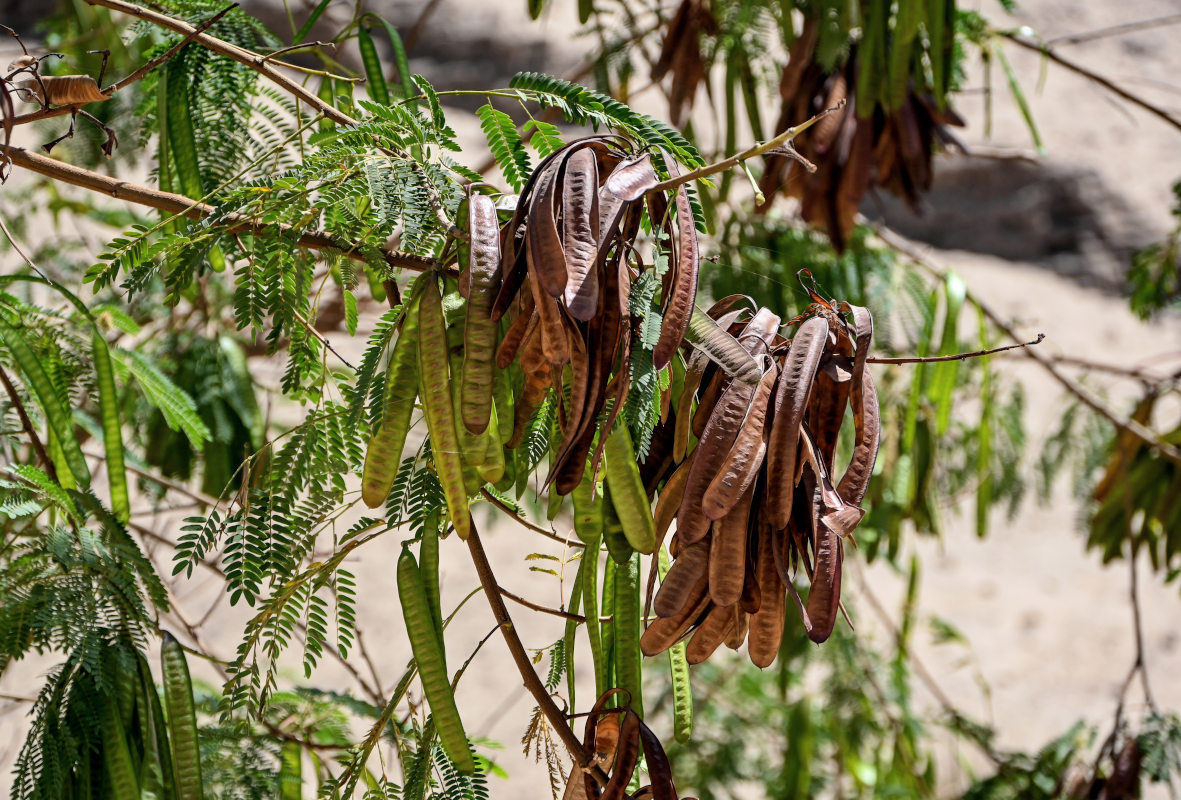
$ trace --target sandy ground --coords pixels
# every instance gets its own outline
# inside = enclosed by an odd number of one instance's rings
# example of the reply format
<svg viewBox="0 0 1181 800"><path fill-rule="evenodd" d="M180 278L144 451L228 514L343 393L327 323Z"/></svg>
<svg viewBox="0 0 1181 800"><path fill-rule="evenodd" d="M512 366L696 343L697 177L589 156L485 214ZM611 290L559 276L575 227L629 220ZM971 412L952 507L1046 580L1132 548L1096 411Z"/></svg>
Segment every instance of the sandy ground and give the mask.
<svg viewBox="0 0 1181 800"><path fill-rule="evenodd" d="M911 540L907 546L923 558L920 614L941 616L959 628L973 644L970 656L957 646L935 646L920 636L917 654L955 704L997 726L1000 748L1036 748L1080 718L1106 731L1134 651L1126 562L1104 567L1095 555L1084 553L1075 499L1060 485L1049 498L1030 498L1011 522L998 517L988 538L979 541L957 508L947 508L948 526L942 540ZM931 252L931 259L960 271L973 291L1025 333L1046 332L1046 349L1118 364L1147 363L1161 353L1181 361L1181 319L1173 317L1147 325L1132 318L1121 299L1084 289L1033 265L1003 261L959 251ZM1050 159L1093 167L1159 232L1167 228L1169 183L1181 177L1181 141L1176 130L1052 65L1040 93L1027 86ZM493 797L545 797L543 770L521 755L518 743L532 706L500 641L493 637L474 659L458 691L470 735L501 742L505 749L493 756L511 773L510 782L495 781ZM386 693L392 688L409 656L391 573L400 541L390 536L369 546L349 567L357 574L364 645ZM1181 50L1170 46L1181 27L1080 44L1065 52L1177 111L1181 96L1168 82L1181 70ZM1181 601L1177 589L1142 569L1141 587L1146 655L1157 700L1164 708L1181 709ZM1068 3L1063 0L1027 0L1014 23L1031 25L1047 38L1181 11L1179 2ZM523 556L534 551L563 556L563 547L504 521L484 524L486 547L505 588L556 607L563 594L557 579L528 572ZM23 705L4 696L28 696L51 660L16 665L0 681L0 792L7 792L8 771L24 734ZM1034 363L1016 357L1003 363L1002 374L1025 385L1031 455L1064 407L1063 393ZM897 609L903 580L884 564L865 569L854 556L847 588L861 612L860 634L882 640L885 635L861 597L867 587L889 610ZM1030 140L1011 104L999 89L994 100L993 138L984 142L981 104L967 96L961 106L970 123L964 138L970 144L1027 150ZM223 655L232 654L250 610L221 603L201 629L203 646ZM444 606L453 608L477 583L462 544L453 538L443 544ZM453 660L492 630L492 617L478 597L460 613L446 635ZM209 572L177 587L176 601L188 620L199 619L220 596L220 580ZM521 636L529 648L547 647L562 634L562 621L513 607ZM554 70L576 61L566 40L573 12L568 3L555 3L546 29L563 41ZM980 763L970 750L958 754L943 746L947 794L964 785L953 764L960 754ZM345 669L328 659L317 676L317 684L355 685ZM1116 408L1130 389L1098 377L1089 385L1105 393ZM1037 57L1011 52L1018 74L1037 75ZM293 683L303 680L296 658L285 660L282 674ZM359 348L340 333L331 337L347 356ZM1128 706L1134 720L1144 709L1135 690ZM158 530L175 536L176 520L159 519ZM592 687L579 681L580 706L586 704ZM350 663L369 679L366 660L354 657ZM165 547L154 553L163 566L172 557ZM217 674L198 664L199 675L214 682ZM983 3L982 11L995 15L994 3ZM507 12L524 11L519 0Z"/></svg>

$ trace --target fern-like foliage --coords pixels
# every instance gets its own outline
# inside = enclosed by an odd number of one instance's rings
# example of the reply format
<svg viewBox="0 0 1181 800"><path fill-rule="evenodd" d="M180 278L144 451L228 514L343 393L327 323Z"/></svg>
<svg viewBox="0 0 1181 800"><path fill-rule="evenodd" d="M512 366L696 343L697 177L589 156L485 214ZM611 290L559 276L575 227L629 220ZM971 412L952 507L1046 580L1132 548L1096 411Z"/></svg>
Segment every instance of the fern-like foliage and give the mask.
<svg viewBox="0 0 1181 800"><path fill-rule="evenodd" d="M529 155L521 136L511 117L489 104L485 104L476 111L483 132L490 149L505 178L516 192L520 192L532 170Z"/></svg>
<svg viewBox="0 0 1181 800"><path fill-rule="evenodd" d="M522 72L513 77L509 85L544 106L557 108L565 118L576 124L612 128L625 132L645 144L669 151L681 162L692 168L705 164L696 147L678 131L662 121L636 111L611 97L559 78L538 73Z"/></svg>

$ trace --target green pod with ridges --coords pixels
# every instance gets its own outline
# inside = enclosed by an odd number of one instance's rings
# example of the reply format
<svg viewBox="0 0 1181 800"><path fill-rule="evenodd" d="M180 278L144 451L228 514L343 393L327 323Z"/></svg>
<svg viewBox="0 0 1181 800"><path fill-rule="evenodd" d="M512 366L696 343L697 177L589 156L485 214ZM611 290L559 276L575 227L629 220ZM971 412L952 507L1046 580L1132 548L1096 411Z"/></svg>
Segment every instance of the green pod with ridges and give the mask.
<svg viewBox="0 0 1181 800"><path fill-rule="evenodd" d="M596 686L596 697L600 697L609 688L607 659L603 644L599 609L600 605L598 590L598 569L600 546L600 539L595 537L586 542L582 557L586 570L582 586L582 591L585 625L592 656ZM584 567L580 562L580 570Z"/></svg>
<svg viewBox="0 0 1181 800"><path fill-rule="evenodd" d="M426 516L420 547L420 569L424 589L435 626L439 632L440 650L445 654L445 642L442 634L443 624L439 576L439 516L437 510L433 510Z"/></svg>
<svg viewBox="0 0 1181 800"><path fill-rule="evenodd" d="M513 369L519 374L519 368L511 364L508 370L495 369L492 388L493 396L493 407L499 426L498 435L499 441L502 446L510 440L513 434L514 404L512 388ZM501 323L507 326L507 321Z"/></svg>
<svg viewBox="0 0 1181 800"><path fill-rule="evenodd" d="M603 520L603 540L612 561L618 564L626 563L633 553L633 549L624 531L623 525L616 513L609 486L604 483L603 492L602 510Z"/></svg>
<svg viewBox="0 0 1181 800"><path fill-rule="evenodd" d="M693 728L693 702L689 666L686 653L687 643L682 641L671 646L668 651L673 704L674 737L678 742L683 744L690 741Z"/></svg>
<svg viewBox="0 0 1181 800"><path fill-rule="evenodd" d="M604 470L614 510L622 525L624 534L632 548L641 553L650 554L655 550L656 542L655 527L651 507L642 481L627 425L619 425L609 435L606 444Z"/></svg>
<svg viewBox="0 0 1181 800"><path fill-rule="evenodd" d="M362 478L362 498L368 507L377 508L384 502L397 477L419 387L419 323L418 306L421 293L417 287L430 281L429 277L416 282L406 305L397 339L391 354L386 374L383 423L371 438L367 448Z"/></svg>
<svg viewBox="0 0 1181 800"><path fill-rule="evenodd" d="M637 551L624 563L615 568L613 614L614 644L613 649L613 662L615 666L616 685L628 691L631 696L631 707L639 716L643 717L640 637L641 633L640 566L641 555Z"/></svg>
<svg viewBox="0 0 1181 800"><path fill-rule="evenodd" d="M460 457L462 461L465 489L469 497L478 493L487 480L483 476L483 469L486 456L486 445L481 435L471 433L463 423L461 412L465 346L464 335L468 305L457 291L452 291L454 285L449 277L445 282L444 314L446 322L451 397L455 429L459 440Z"/></svg>
<svg viewBox="0 0 1181 800"><path fill-rule="evenodd" d="M484 432L479 435L479 440L483 445L483 458L478 470L484 481L495 485L501 480L505 473L506 466L504 452L499 431L500 427L499 417L494 406L490 409L489 422Z"/></svg>
<svg viewBox="0 0 1181 800"><path fill-rule="evenodd" d="M567 619L565 626L563 640L563 653L567 684L569 707L572 711L576 707L575 690L575 665L574 660L575 636L578 625L577 621L573 619ZM579 614L589 559L580 558L578 567L571 590L568 611L572 614Z"/></svg>
<svg viewBox="0 0 1181 800"><path fill-rule="evenodd" d="M101 727L103 767L107 778L105 782L110 800L140 800L141 794L135 767L129 747L117 702L109 697L103 701L104 717Z"/></svg>
<svg viewBox="0 0 1181 800"><path fill-rule="evenodd" d="M126 476L118 397L108 344L96 327L92 336L92 349L98 394L111 505L114 516L125 524L130 516L129 492Z"/></svg>
<svg viewBox="0 0 1181 800"><path fill-rule="evenodd" d="M593 543L597 546L603 534L603 519L602 494L596 490L591 470L584 470L581 481L571 493L573 508L573 523L575 532L579 539L589 547Z"/></svg>
<svg viewBox="0 0 1181 800"><path fill-rule="evenodd" d="M172 752L173 770L177 800L200 800L203 796L202 779L195 710L190 676L186 658L180 643L166 630L162 635L161 657L165 703Z"/></svg>
<svg viewBox="0 0 1181 800"><path fill-rule="evenodd" d="M437 474L444 491L451 521L461 539L466 539L471 528L459 440L450 390L446 330L441 298L434 275L427 275L419 279L425 285L418 306L419 329L419 384L431 443L432 453Z"/></svg>
<svg viewBox="0 0 1181 800"><path fill-rule="evenodd" d="M149 794L153 782L159 782L159 796L165 800L172 800L175 796L171 749L165 719L154 679L147 661L141 654L137 654L138 687L137 708L142 709L140 716L147 754L145 768L151 769L151 774L142 787L144 794Z"/></svg>
<svg viewBox="0 0 1181 800"><path fill-rule="evenodd" d="M382 106L388 106L390 101L388 87L384 74L382 63L371 35L366 27L362 25L357 30L357 41L368 84L368 88L371 99Z"/></svg>
<svg viewBox="0 0 1181 800"><path fill-rule="evenodd" d="M601 597L601 604L600 617L612 621L601 624L601 636L605 665L605 677L604 684L607 689L617 687L614 653L615 643L614 610L616 562L611 558L607 558L604 563L603 583Z"/></svg>
<svg viewBox="0 0 1181 800"><path fill-rule="evenodd" d="M475 764L455 701L453 690L449 679L444 654L440 646L441 626L436 626L418 565L409 549L404 547L398 561L397 570L398 594L419 675L444 751L459 771L465 774L474 774Z"/></svg>

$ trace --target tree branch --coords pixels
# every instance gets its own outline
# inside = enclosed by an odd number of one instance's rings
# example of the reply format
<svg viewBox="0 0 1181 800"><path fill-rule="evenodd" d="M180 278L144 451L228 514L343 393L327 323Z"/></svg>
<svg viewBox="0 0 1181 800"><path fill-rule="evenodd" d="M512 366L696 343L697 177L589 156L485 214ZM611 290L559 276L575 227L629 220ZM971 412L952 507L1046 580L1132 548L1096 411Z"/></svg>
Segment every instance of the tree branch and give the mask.
<svg viewBox="0 0 1181 800"><path fill-rule="evenodd" d="M320 99L316 94L289 78L280 71L279 67L295 68L280 62L271 61L268 56L256 53L205 33L197 32L195 27L185 22L155 11L137 6L124 0L86 0L87 4L102 6L137 18L184 35L192 34L195 41L212 51L225 56L256 70L289 93L335 122L342 125L356 125L356 120Z"/></svg>
<svg viewBox="0 0 1181 800"><path fill-rule="evenodd" d="M1177 464L1181 464L1181 450L1158 437L1156 433L1135 420L1122 417L1110 409L1057 367L1052 359L1035 348L1025 348L1022 352L1035 361L1069 393L1108 421L1120 432L1132 436L1158 452L1164 457ZM889 245L905 255L930 274L941 279L945 276L945 271L931 263L902 237L882 225L876 228L880 237ZM1016 341L1021 339L1009 324L1004 321L999 314L969 291L966 296L976 305L992 324L1008 337Z"/></svg>
<svg viewBox="0 0 1181 800"><path fill-rule="evenodd" d="M519 637L503 600L499 586L483 548L477 528L473 521L467 540L467 544L490 607L526 688L534 698L542 712L580 768L587 770L602 786L607 784L607 776L597 766L569 725L563 712L556 704L533 668L530 658Z"/></svg>
<svg viewBox="0 0 1181 800"><path fill-rule="evenodd" d="M200 219L214 214L217 210L214 206L194 200L184 195L157 190L113 178L17 147L0 145L0 153L8 156L15 165L56 180L122 200L194 219ZM328 232L312 230L302 232L296 243L299 247L312 250L339 250L343 256L356 260L364 260L354 244L340 240ZM394 269L405 269L420 272L433 268L435 262L431 258L384 249L382 253L388 265ZM229 224L231 233L244 230L255 232L292 230L290 225L258 222L243 214L232 213L222 216Z"/></svg>
<svg viewBox="0 0 1181 800"><path fill-rule="evenodd" d="M1014 31L1000 31L1000 35L1022 48L1039 53L1049 60L1096 83L1121 98L1137 106L1162 120L1181 132L1181 120L1173 116L1163 109L1136 95L1122 88L1107 78L1098 73L1064 58L1056 53L1049 45L1031 40Z"/></svg>
<svg viewBox="0 0 1181 800"><path fill-rule="evenodd" d="M515 511L486 489L481 489L481 494L486 500L509 516L515 521L530 531L537 533L569 547L582 548L586 546L582 542L564 538L550 531L533 524L519 515Z"/></svg>

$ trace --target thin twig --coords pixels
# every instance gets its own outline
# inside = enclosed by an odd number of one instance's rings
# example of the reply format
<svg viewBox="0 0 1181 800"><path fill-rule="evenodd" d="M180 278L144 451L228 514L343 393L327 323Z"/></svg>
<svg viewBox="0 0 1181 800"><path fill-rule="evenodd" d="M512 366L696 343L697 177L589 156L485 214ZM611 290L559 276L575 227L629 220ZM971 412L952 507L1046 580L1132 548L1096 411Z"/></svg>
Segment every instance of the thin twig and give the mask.
<svg viewBox="0 0 1181 800"><path fill-rule="evenodd" d="M757 144L739 153L722 160L670 178L656 185L651 191L667 191L689 182L728 170L752 158L766 154L770 151L784 148L798 135L828 116L844 108L846 102L842 100L834 106L824 110L799 125L790 127L767 142ZM808 171L815 171L814 166Z"/></svg>
<svg viewBox="0 0 1181 800"><path fill-rule="evenodd" d="M1095 371L1102 372L1137 380L1148 385L1157 385L1177 381L1177 376L1154 375L1143 368L1135 366L1129 367L1098 362L1078 357L1061 355L1053 357L1053 362L1061 365Z"/></svg>
<svg viewBox="0 0 1181 800"><path fill-rule="evenodd" d="M316 47L336 48L335 42L312 41L314 42L304 42L279 49L263 56L263 63L268 62L284 54L299 51Z"/></svg>
<svg viewBox="0 0 1181 800"><path fill-rule="evenodd" d="M870 357L866 359L867 363L898 365L903 364L926 363L956 361L986 356L1011 350L1029 347L1039 344L1045 339L1045 333L1039 333L1034 340L996 348L942 356L930 357Z"/></svg>
<svg viewBox="0 0 1181 800"><path fill-rule="evenodd" d="M543 613L584 624L586 620L584 616L538 604L512 592L498 585L498 589L503 596L524 607Z"/></svg>
<svg viewBox="0 0 1181 800"><path fill-rule="evenodd" d="M1102 75L1064 58L1056 53L1049 45L1031 40L1014 31L1001 31L1000 35L1017 45L1028 50L1039 53L1049 60L1098 84L1119 97L1139 107L1181 131L1181 119L1176 118L1160 107L1122 88Z"/></svg>
<svg viewBox="0 0 1181 800"><path fill-rule="evenodd" d="M564 538L551 531L533 524L517 514L515 510L504 503L493 494L482 488L481 493L484 498L524 527L529 530L544 536L569 547L582 548L586 546L581 542Z"/></svg>
<svg viewBox="0 0 1181 800"><path fill-rule="evenodd" d="M1181 13L1176 13L1114 25L1076 34L1069 34L1052 37L1045 42L1047 46L1058 44L1077 44L1109 37L1122 35L1146 29L1157 29L1161 27L1181 23Z"/></svg>
<svg viewBox="0 0 1181 800"><path fill-rule="evenodd" d="M268 61L268 57L230 43L206 33L195 33L194 40L210 50L239 62L259 72L285 90L336 123L343 125L356 125L356 120L322 100L313 92L289 78L280 71L280 67L296 68L285 63ZM138 6L124 0L85 0L88 4L101 6L127 14L178 33L187 35L195 32L194 26L164 14Z"/></svg>
<svg viewBox="0 0 1181 800"><path fill-rule="evenodd" d="M567 722L564 712L558 707L532 666L531 660L518 635L500 592L499 586L481 542L479 533L473 521L467 540L468 547L487 599L496 621L525 686L577 764L602 785L607 785L607 776L597 766Z"/></svg>
<svg viewBox="0 0 1181 800"><path fill-rule="evenodd" d="M58 479L55 465L44 447L28 414L5 370L0 365L0 380L3 384L13 406L16 410L19 418L29 438L35 452L45 468L46 474L57 484Z"/></svg>
<svg viewBox="0 0 1181 800"><path fill-rule="evenodd" d="M220 505L220 500L198 490L190 489L182 484L160 475L155 474L142 469L128 462L124 469L164 488L172 490L185 496L207 507L214 508ZM85 450L82 452L88 457L100 460L105 460L105 453Z"/></svg>
<svg viewBox="0 0 1181 800"><path fill-rule="evenodd" d="M27 266L48 283L50 283L50 280L21 248L15 237L8 229L2 216L0 216L0 228L15 251L25 262Z"/></svg>
<svg viewBox="0 0 1181 800"><path fill-rule="evenodd" d="M1119 431L1131 435L1176 464L1181 464L1181 450L1162 440L1151 430L1135 420L1122 417L1110 409L1057 367L1050 358L1035 348L1026 348L1022 351L1041 366L1061 385L1081 402L1106 419ZM945 278L945 271L928 260L914 247L899 235L883 226L877 226L878 235L889 245L910 258L919 266L930 274L941 279ZM988 320L1006 336L1016 341L1021 340L1013 329L996 311L970 292L966 295L978 307Z"/></svg>
<svg viewBox="0 0 1181 800"><path fill-rule="evenodd" d="M216 213L216 208L183 195L156 190L110 177L16 147L0 145L0 152L10 157L13 164L53 179L126 201L194 219L199 219ZM302 232L295 245L310 250L335 250L347 258L364 261L363 255L358 252L355 245L341 240L328 232L312 230ZM244 214L230 213L221 216L233 232L243 230L258 232L291 231L290 225L259 222ZM429 258L386 249L382 252L389 267L420 272L433 268L434 262Z"/></svg>

